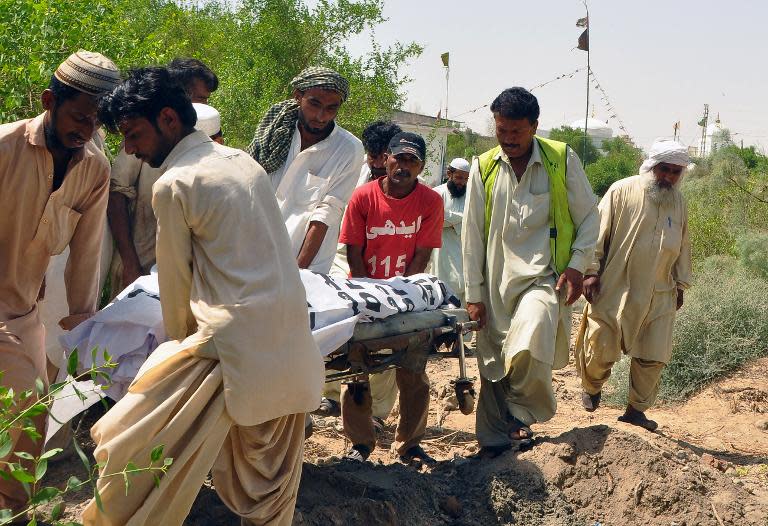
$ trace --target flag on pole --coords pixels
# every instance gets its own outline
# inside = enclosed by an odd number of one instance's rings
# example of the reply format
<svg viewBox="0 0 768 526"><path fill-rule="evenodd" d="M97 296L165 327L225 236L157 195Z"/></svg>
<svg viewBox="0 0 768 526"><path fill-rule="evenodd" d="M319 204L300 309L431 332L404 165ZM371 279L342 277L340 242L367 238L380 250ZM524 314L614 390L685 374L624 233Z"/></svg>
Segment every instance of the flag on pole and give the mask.
<svg viewBox="0 0 768 526"><path fill-rule="evenodd" d="M578 39L577 49L583 50L585 51L589 51L589 30L587 27L583 32Z"/></svg>
<svg viewBox="0 0 768 526"><path fill-rule="evenodd" d="M584 17L577 20L576 25L578 27L584 27L585 29L578 39L577 49L589 51L589 24L588 17Z"/></svg>
<svg viewBox="0 0 768 526"><path fill-rule="evenodd" d="M444 52L446 53L441 54L442 64L443 62L444 67L449 67L449 52Z"/></svg>

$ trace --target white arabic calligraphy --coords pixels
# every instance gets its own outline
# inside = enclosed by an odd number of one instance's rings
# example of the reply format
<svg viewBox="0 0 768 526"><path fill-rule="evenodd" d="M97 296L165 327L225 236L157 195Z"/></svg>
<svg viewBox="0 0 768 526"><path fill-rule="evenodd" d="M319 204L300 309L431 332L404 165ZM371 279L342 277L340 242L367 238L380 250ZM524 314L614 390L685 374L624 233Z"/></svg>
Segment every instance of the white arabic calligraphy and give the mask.
<svg viewBox="0 0 768 526"><path fill-rule="evenodd" d="M403 220L400 221L400 226L396 226L391 220L387 220L383 227L371 227L366 233L366 238L370 240L374 239L379 236L392 235L402 235L407 238L411 238L415 234L419 232L421 224L422 217L418 216L416 220L408 227Z"/></svg>

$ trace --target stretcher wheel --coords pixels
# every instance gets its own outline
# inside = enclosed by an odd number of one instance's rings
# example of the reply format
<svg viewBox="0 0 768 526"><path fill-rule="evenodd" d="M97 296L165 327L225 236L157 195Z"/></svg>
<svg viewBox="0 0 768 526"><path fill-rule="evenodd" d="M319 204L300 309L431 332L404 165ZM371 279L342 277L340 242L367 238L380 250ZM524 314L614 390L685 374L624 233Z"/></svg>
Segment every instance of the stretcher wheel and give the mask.
<svg viewBox="0 0 768 526"><path fill-rule="evenodd" d="M472 381L468 380L458 380L455 384L455 392L457 399L459 408L463 415L467 415L472 414L475 404L475 392Z"/></svg>

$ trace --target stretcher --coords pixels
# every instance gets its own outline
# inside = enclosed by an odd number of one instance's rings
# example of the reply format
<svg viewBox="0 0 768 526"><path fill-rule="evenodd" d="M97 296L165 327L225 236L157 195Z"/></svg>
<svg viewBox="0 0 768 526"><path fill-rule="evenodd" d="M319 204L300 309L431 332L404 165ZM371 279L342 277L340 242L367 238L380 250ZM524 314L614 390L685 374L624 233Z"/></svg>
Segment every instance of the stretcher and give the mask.
<svg viewBox="0 0 768 526"><path fill-rule="evenodd" d="M367 383L367 375L381 372L394 368L402 368L419 373L424 371L430 356L441 358L459 358L459 376L452 381L460 409L465 414L470 414L474 408L475 392L473 387L474 379L467 377L464 335L477 328L477 323L469 320L466 309L439 309L430 311L402 313L368 323L357 323L352 338L326 357L326 383L344 379L352 389L355 384Z"/></svg>

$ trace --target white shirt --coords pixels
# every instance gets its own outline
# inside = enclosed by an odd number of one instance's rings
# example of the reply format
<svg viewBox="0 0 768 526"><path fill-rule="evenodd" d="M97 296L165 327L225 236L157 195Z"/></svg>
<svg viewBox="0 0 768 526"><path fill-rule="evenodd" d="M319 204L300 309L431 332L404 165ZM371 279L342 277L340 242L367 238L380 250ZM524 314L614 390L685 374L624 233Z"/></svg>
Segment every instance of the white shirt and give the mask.
<svg viewBox="0 0 768 526"><path fill-rule="evenodd" d="M359 174L359 161L363 154L362 142L337 124L328 137L300 152L301 139L297 128L293 136L288 158L283 166L271 175L275 193L290 239L294 255L298 257L311 221L317 221L327 225L328 229L322 244L309 269L328 274L335 254L343 213L357 182Z"/></svg>
<svg viewBox="0 0 768 526"><path fill-rule="evenodd" d="M442 239L442 247L433 251L433 262L432 269L434 274L451 288L453 292L461 298L464 304L464 284L462 266L461 235L461 228L463 220L465 200L466 194L458 198L451 195L446 183L433 189L442 197L444 204L444 217Z"/></svg>

